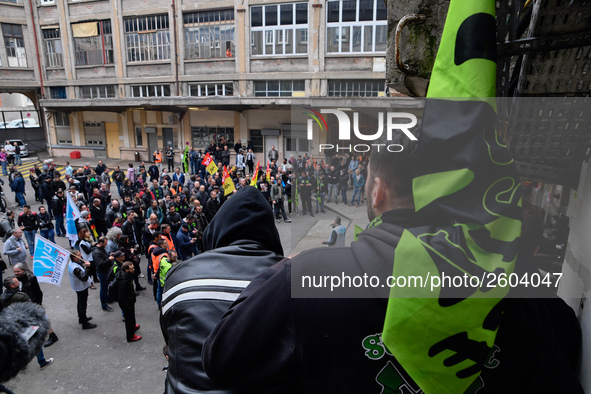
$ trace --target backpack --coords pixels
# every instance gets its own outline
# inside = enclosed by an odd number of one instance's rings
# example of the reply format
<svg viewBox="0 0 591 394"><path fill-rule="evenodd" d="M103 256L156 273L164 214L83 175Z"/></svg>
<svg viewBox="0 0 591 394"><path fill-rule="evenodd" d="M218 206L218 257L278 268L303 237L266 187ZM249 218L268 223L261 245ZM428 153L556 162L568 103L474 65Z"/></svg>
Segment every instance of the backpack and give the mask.
<svg viewBox="0 0 591 394"><path fill-rule="evenodd" d="M0 237L2 237L3 238L6 234L6 232L3 225L6 221L7 220L2 220L0 223Z"/></svg>
<svg viewBox="0 0 591 394"><path fill-rule="evenodd" d="M118 294L119 286L118 284L119 280L117 277L109 283L108 288L108 301L110 302L114 302L118 301Z"/></svg>
<svg viewBox="0 0 591 394"><path fill-rule="evenodd" d="M109 287L112 282L116 281L117 277L117 271L120 267L116 260L111 267L108 274L107 283L109 283Z"/></svg>

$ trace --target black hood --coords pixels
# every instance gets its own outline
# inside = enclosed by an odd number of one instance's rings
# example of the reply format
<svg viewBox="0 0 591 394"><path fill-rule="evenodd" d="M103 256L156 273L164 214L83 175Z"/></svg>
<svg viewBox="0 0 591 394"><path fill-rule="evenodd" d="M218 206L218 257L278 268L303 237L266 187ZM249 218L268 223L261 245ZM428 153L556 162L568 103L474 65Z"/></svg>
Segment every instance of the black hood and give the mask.
<svg viewBox="0 0 591 394"><path fill-rule="evenodd" d="M234 242L244 240L256 241L277 254L284 255L278 232L276 228L272 210L270 205L257 188L249 186L241 189L229 198L221 207L205 230L203 237L203 242L205 250L211 250L229 245Z"/></svg>
<svg viewBox="0 0 591 394"><path fill-rule="evenodd" d="M153 256L159 256L160 254L167 253L167 250L163 248L159 247L155 247L152 253Z"/></svg>

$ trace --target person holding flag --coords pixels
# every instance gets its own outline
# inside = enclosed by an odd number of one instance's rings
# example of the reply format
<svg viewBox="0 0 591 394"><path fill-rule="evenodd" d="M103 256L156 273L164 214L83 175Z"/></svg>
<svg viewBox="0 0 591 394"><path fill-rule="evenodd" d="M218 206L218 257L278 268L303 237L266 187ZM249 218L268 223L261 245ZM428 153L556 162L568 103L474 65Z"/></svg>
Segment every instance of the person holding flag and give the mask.
<svg viewBox="0 0 591 394"><path fill-rule="evenodd" d="M206 169L208 173L212 176L218 171L218 168L215 162L208 152L204 158L202 162L202 164Z"/></svg>
<svg viewBox="0 0 591 394"><path fill-rule="evenodd" d="M77 296L77 306L78 320L81 325L83 330L93 329L97 327L97 325L89 322L92 318L87 316L87 312L88 290L92 284L92 280L90 270L90 262L82 260L81 254L79 250L75 250L72 254L70 263L68 269L70 280L72 290L76 292Z"/></svg>
<svg viewBox="0 0 591 394"><path fill-rule="evenodd" d="M224 196L226 196L236 191L236 189L231 177L229 174L226 166L224 166L223 171L223 182Z"/></svg>
<svg viewBox="0 0 591 394"><path fill-rule="evenodd" d="M81 215L79 210L72 197L70 193L66 193L67 200L66 203L66 234L69 239L72 246L75 244L78 239L78 233L76 225L76 220L80 219Z"/></svg>
<svg viewBox="0 0 591 394"><path fill-rule="evenodd" d="M184 173L189 173L189 143L187 140L185 147L182 160L183 162L184 169Z"/></svg>
<svg viewBox="0 0 591 394"><path fill-rule="evenodd" d="M427 95L418 142L398 130L378 143L399 144L402 148L395 154L375 149L371 151L365 184L369 225L349 247L314 249L284 260L258 275L242 292L209 335L201 353L207 376L231 389L282 392L292 391L294 382L306 392L463 393L552 392L583 393L576 371L576 360L566 357L566 339L554 333L552 326L569 307L565 304L551 312L539 298L509 298L514 290L498 281L474 284L473 278L509 276L524 269L520 255L522 204L518 175L512 158L495 128L496 44L495 0L451 0ZM312 273L343 281L316 287L303 281ZM376 277L373 284L353 286L345 278ZM411 278L431 278L430 288L416 284L404 285ZM470 285L462 285L461 278L470 278Z"/></svg>
<svg viewBox="0 0 591 394"><path fill-rule="evenodd" d="M272 162L268 161L266 169L266 175L265 177L268 182L271 180L271 163Z"/></svg>
<svg viewBox="0 0 591 394"><path fill-rule="evenodd" d="M252 186L256 186L257 184L259 171L260 169L260 161L258 161L256 167L256 168L254 172L254 176L253 174L252 179L250 185Z"/></svg>

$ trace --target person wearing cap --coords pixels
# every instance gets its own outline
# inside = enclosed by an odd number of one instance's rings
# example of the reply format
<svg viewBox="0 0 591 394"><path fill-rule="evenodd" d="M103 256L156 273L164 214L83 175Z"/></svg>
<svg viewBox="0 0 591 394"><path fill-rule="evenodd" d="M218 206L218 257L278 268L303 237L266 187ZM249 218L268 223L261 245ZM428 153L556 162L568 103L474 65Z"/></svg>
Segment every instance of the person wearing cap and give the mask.
<svg viewBox="0 0 591 394"><path fill-rule="evenodd" d="M108 282L110 282L116 277L119 270L122 266L125 261L125 253L120 250L111 254L113 258L113 263L112 267L109 272L108 277Z"/></svg>
<svg viewBox="0 0 591 394"><path fill-rule="evenodd" d="M182 223L180 230L176 233L179 257L182 261L187 260L192 256L194 248L194 243L196 242L196 238L192 238L189 229L189 223Z"/></svg>

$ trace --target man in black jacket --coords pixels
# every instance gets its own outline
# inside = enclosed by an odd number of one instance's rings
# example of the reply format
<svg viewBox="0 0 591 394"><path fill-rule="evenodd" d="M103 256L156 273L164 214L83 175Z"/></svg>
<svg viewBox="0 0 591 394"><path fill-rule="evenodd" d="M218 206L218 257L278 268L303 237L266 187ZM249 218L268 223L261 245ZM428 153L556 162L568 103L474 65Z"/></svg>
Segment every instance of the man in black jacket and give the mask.
<svg viewBox="0 0 591 394"><path fill-rule="evenodd" d="M209 199L209 194L206 189L206 186L202 184L202 185L199 186L199 190L196 194L197 199L200 203L203 208L205 208L206 204Z"/></svg>
<svg viewBox="0 0 591 394"><path fill-rule="evenodd" d="M105 235L107 231L106 221L105 217L106 213L99 198L95 198L93 201L93 205L90 208L90 212L92 220L92 224L94 224L98 235Z"/></svg>
<svg viewBox="0 0 591 394"><path fill-rule="evenodd" d="M125 320L126 334L127 342L135 342L141 340L143 337L133 334L140 328L139 324L136 324L135 311L136 294L133 285L135 268L132 262L127 261L123 263L122 267L117 274L118 298L118 303L122 311Z"/></svg>
<svg viewBox="0 0 591 394"><path fill-rule="evenodd" d="M119 202L116 198L111 201L111 204L107 207L105 217L106 226L110 229L113 225L115 219L124 217L123 216L120 207Z"/></svg>
<svg viewBox="0 0 591 394"><path fill-rule="evenodd" d="M351 278L376 277L383 285L391 277L395 264L405 264L397 255L403 238L416 228L432 228L433 216L420 214L414 210L412 166L416 165L407 142L403 154L372 153L366 186L370 225L350 247L313 249L284 260L253 279L213 330L203 348L203 364L208 376L217 382L225 382L233 388L247 391L320 393L333 392L422 392L420 387L393 353L402 349L414 349L415 355L420 340L397 343L398 348L386 347L383 333L385 317L390 303L388 286L361 285L352 296L351 285L338 286L331 293L331 283L318 287L305 285L304 279L312 273L315 278L340 275ZM473 313L488 302L497 302L481 325L484 330L497 331L494 343L472 341L465 330L434 344L425 356L453 371L463 368L454 378L467 379L468 393L533 392L582 392L574 370L552 328L553 317L539 299L475 299L468 306ZM425 327L436 335L442 331L444 310L421 310L433 323ZM443 309L453 306L454 311L463 298L443 298L440 293L438 302L432 295L429 305L441 303ZM427 305L426 298L402 299L406 308L416 305ZM441 391L446 391L446 378L439 374L435 377L440 383ZM405 263L416 267L417 260ZM470 321L468 314L459 320ZM423 247L420 242L415 253Z"/></svg>
<svg viewBox="0 0 591 394"><path fill-rule="evenodd" d="M168 213L166 217L166 223L170 224L172 234L176 236L177 233L182 223L182 219L179 213L176 212L176 208L174 205L170 205Z"/></svg>
<svg viewBox="0 0 591 394"><path fill-rule="evenodd" d="M105 249L108 241L106 237L102 236L98 238L96 247L93 248L91 252L96 268L97 273L100 283L100 292L99 296L102 308L104 311L111 312L115 310L108 305L108 279L109 271L113 263L114 259Z"/></svg>
<svg viewBox="0 0 591 394"><path fill-rule="evenodd" d="M211 198L207 201L205 208L205 214L209 222L211 222L219 210L221 205L220 202L217 197L218 194L216 190L212 190L210 194Z"/></svg>
<svg viewBox="0 0 591 394"><path fill-rule="evenodd" d="M64 196L64 189L58 189L56 194L52 200L52 204L53 214L55 218L55 224L56 232L58 237L65 236L66 232L64 225L64 221L65 207L66 202Z"/></svg>
<svg viewBox="0 0 591 394"><path fill-rule="evenodd" d="M127 236L133 245L139 245L141 240L137 239L135 227L134 223L137 214L132 211L127 214L127 220L123 224L121 228L123 234Z"/></svg>
<svg viewBox="0 0 591 394"><path fill-rule="evenodd" d="M166 387L168 393L190 393L208 391L219 393L230 392L224 383L214 383L206 376L201 363L201 349L206 338L217 321L250 280L260 272L281 260L283 251L277 230L275 226L271 208L259 191L252 187L245 187L229 198L206 230L203 238L206 252L180 264L169 271L165 283L162 306L161 327L168 346L169 364ZM210 295L206 298L202 297L205 293Z"/></svg>

